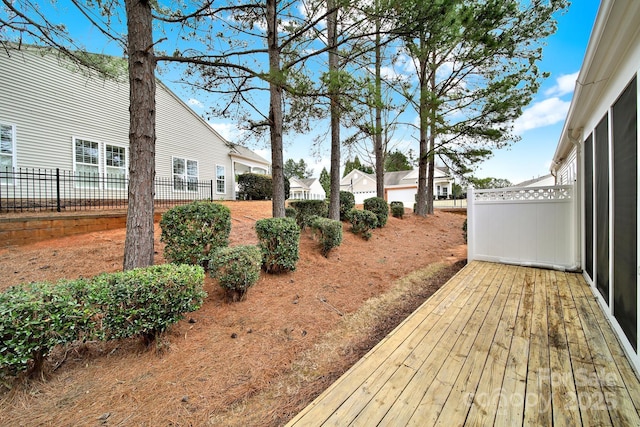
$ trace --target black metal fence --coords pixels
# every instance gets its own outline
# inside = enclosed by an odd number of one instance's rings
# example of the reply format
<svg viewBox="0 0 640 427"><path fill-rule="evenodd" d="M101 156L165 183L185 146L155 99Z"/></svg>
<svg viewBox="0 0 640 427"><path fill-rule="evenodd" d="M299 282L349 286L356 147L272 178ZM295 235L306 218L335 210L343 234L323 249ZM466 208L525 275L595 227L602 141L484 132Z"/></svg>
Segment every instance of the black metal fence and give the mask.
<svg viewBox="0 0 640 427"><path fill-rule="evenodd" d="M50 211L59 212L104 209L118 209L127 208L129 179L122 175L100 174L87 174L64 170L20 168L21 169L0 169L0 213L39 211ZM184 180L177 177L155 177L155 207L169 207L197 200L212 200L216 184L214 180Z"/></svg>

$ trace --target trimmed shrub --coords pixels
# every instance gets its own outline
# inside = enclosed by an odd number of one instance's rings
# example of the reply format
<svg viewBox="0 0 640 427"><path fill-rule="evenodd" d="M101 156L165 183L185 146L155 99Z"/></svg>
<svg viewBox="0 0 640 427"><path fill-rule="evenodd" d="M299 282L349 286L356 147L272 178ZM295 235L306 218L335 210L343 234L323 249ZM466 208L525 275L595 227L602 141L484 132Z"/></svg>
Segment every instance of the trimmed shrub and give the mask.
<svg viewBox="0 0 640 427"><path fill-rule="evenodd" d="M319 236L322 253L326 258L330 250L338 246L342 243L343 232L342 227L342 223L339 221L317 216L312 218L310 226L316 236Z"/></svg>
<svg viewBox="0 0 640 427"><path fill-rule="evenodd" d="M373 212L364 210L352 209L349 213L350 221L352 225L351 231L355 234L360 236L367 240L371 238L371 230L377 228L377 217Z"/></svg>
<svg viewBox="0 0 640 427"><path fill-rule="evenodd" d="M237 301L244 300L247 290L257 282L259 278L262 261L262 255L260 249L254 245L241 245L239 246L222 248L215 252L209 263L210 268L210 275L218 280L222 288L226 291L227 299L233 302Z"/></svg>
<svg viewBox="0 0 640 427"><path fill-rule="evenodd" d="M291 207L286 207L285 210L285 217L295 219L297 214L297 212L295 208Z"/></svg>
<svg viewBox="0 0 640 427"><path fill-rule="evenodd" d="M60 282L56 284L42 283L14 286L0 294L0 379L13 377L23 371L40 371L45 358L56 345L64 345L78 340L95 339L105 340L130 337L139 335L150 341L180 319L184 313L196 310L200 307L206 294L203 290L204 274L202 267L197 266L164 264L157 266L101 275L94 278Z"/></svg>
<svg viewBox="0 0 640 427"><path fill-rule="evenodd" d="M394 201L390 202L390 207L393 218L394 217L402 219L404 215L404 206L403 202L399 201Z"/></svg>
<svg viewBox="0 0 640 427"><path fill-rule="evenodd" d="M388 218L389 212L389 207L386 201L382 198L377 197L373 197L364 200L364 210L371 211L376 215L377 219L377 227L382 228L386 223Z"/></svg>
<svg viewBox="0 0 640 427"><path fill-rule="evenodd" d="M57 285L42 283L35 283L10 287L4 292L0 293L0 378L12 377L23 371L40 372L45 358L56 345L75 341L87 324L91 313L83 308L75 298L72 287L62 282Z"/></svg>
<svg viewBox="0 0 640 427"><path fill-rule="evenodd" d="M272 198L272 180L271 176L251 173L246 173L238 176L238 199L245 200L267 200Z"/></svg>
<svg viewBox="0 0 640 427"><path fill-rule="evenodd" d="M238 176L238 188L237 199L242 200L267 200L272 199L273 189L273 181L271 176L251 173L246 173ZM285 178L284 180L285 194L285 200L289 198L290 194L290 185L289 180Z"/></svg>
<svg viewBox="0 0 640 427"><path fill-rule="evenodd" d="M254 225L256 230L262 255L262 268L269 273L280 273L290 271L294 271L299 257L299 247L300 229L293 218L268 218L259 220Z"/></svg>
<svg viewBox="0 0 640 427"><path fill-rule="evenodd" d="M153 340L171 325L182 319L184 313L199 309L207 293L203 290L204 270L199 266L165 264L97 276L89 282L88 305L100 314L95 333L102 340L120 339L141 335L149 342Z"/></svg>
<svg viewBox="0 0 640 427"><path fill-rule="evenodd" d="M340 221L348 220L348 214L355 206L355 198L352 192L345 191L340 191L339 197L340 201Z"/></svg>
<svg viewBox="0 0 640 427"><path fill-rule="evenodd" d="M207 268L206 263L210 252L214 251L218 248L227 246L231 227L231 218L229 208L223 205L207 201L196 201L185 205L175 207L164 213L160 222L161 230L161 242L165 242L164 256L169 262L180 264L187 264L200 265Z"/></svg>
<svg viewBox="0 0 640 427"><path fill-rule="evenodd" d="M327 203L323 200L297 200L290 202L290 206L296 210L296 221L299 227L303 230L310 225L311 220L314 216L327 217L328 209Z"/></svg>

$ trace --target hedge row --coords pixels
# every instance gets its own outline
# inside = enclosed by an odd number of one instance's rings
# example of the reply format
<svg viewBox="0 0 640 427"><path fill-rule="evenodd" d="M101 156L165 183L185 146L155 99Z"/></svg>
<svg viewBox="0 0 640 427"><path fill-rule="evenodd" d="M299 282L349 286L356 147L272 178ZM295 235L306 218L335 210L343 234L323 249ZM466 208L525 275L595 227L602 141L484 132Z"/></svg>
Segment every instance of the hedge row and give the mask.
<svg viewBox="0 0 640 427"><path fill-rule="evenodd" d="M36 283L14 286L0 294L0 378L9 378L26 370L39 371L46 357L56 345L95 339L108 340L138 336L143 336L146 340L154 339L171 325L181 319L184 313L198 310L207 294L203 291L204 272L201 267L195 266L167 264L98 276L93 278L52 283Z"/></svg>
<svg viewBox="0 0 640 427"><path fill-rule="evenodd" d="M238 199L243 200L268 200L272 198L273 190L273 184L272 177L268 175L250 173L246 173L238 176ZM288 179L284 179L285 199L288 199L290 194L290 184Z"/></svg>

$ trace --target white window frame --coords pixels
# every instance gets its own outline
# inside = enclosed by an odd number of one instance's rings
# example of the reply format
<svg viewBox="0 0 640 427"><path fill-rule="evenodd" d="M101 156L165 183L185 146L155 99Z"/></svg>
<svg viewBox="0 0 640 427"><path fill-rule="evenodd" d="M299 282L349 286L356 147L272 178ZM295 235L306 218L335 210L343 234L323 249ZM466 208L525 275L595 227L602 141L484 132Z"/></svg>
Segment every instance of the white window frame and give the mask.
<svg viewBox="0 0 640 427"><path fill-rule="evenodd" d="M224 165L220 165L216 164L216 194L226 194L226 168ZM219 169L220 168L222 169L222 173L220 176ZM222 186L223 191L219 191Z"/></svg>
<svg viewBox="0 0 640 427"><path fill-rule="evenodd" d="M17 145L16 141L17 133L17 125L3 122L0 122L0 126L6 126L11 128L10 132L11 138L11 170L14 170L16 166L16 149ZM0 184L5 185L14 185L14 180L9 180L5 181L3 180ZM9 155L0 152L0 156L5 157L9 157Z"/></svg>
<svg viewBox="0 0 640 427"><path fill-rule="evenodd" d="M121 190L126 189L126 180L128 177L129 151L126 146L116 144L104 143L103 146L104 169L105 185L106 189ZM108 147L118 148L124 150L124 165L120 167L113 166L109 166L107 163L108 159L107 152ZM122 175L123 179L124 186L116 186L114 185L116 181L109 179L109 168L114 169L119 169L123 171Z"/></svg>
<svg viewBox="0 0 640 427"><path fill-rule="evenodd" d="M101 188L100 178L102 170L103 154L102 144L98 141L97 141L90 138L74 137L72 139L73 161L73 166L74 174L76 177L75 186L79 188ZM78 141L87 142L93 144L97 144L97 164L86 163L77 161L76 150ZM97 178L93 184L90 180L89 183L95 185L82 185L85 184L79 177L78 167L84 165L97 167Z"/></svg>
<svg viewBox="0 0 640 427"><path fill-rule="evenodd" d="M199 162L196 160L178 156L172 156L171 166L172 182L172 187L173 191L179 191L198 192L199 172ZM195 162L197 167L197 174L194 181L188 178L195 178L188 174L188 162ZM174 164L175 160L182 160L184 163L184 174L176 174L174 171ZM176 177L180 177L185 184L183 188L179 189L176 188ZM195 182L195 188L190 188Z"/></svg>

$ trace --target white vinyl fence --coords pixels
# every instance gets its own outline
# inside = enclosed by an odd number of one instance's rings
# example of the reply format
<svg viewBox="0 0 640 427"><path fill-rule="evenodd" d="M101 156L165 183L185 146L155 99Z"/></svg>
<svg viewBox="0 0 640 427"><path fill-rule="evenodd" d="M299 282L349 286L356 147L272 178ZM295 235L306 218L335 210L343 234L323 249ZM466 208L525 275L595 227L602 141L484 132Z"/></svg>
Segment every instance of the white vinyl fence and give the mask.
<svg viewBox="0 0 640 427"><path fill-rule="evenodd" d="M486 190L477 190L469 189L467 195L467 210L468 260L480 260L523 265L536 266L566 270L572 270L578 268L576 203L573 186L553 186L549 187L529 187Z"/></svg>

